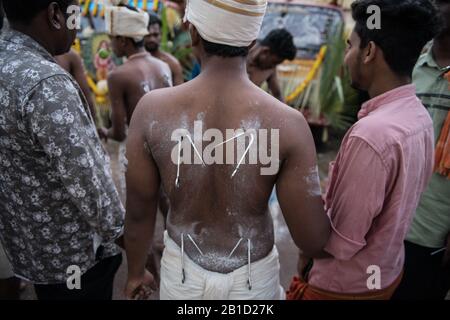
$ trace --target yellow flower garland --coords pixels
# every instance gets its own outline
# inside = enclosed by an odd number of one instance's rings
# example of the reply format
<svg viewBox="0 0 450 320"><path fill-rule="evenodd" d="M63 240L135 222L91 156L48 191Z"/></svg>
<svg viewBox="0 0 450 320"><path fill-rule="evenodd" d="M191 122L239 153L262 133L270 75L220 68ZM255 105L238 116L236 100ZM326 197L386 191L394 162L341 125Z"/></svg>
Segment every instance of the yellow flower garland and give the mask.
<svg viewBox="0 0 450 320"><path fill-rule="evenodd" d="M295 89L293 93L292 93L286 97L286 102L289 103L293 102L299 95L303 93L303 92L315 77L324 60L327 50L327 46L325 45L321 47L321 48L314 63L314 64L303 82Z"/></svg>

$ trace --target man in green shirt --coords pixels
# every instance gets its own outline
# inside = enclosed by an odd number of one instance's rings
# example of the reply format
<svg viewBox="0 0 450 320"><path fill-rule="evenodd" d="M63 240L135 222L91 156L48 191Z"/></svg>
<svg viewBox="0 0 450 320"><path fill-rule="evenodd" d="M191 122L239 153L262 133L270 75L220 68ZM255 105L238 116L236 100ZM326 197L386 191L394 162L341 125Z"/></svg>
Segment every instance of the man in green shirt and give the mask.
<svg viewBox="0 0 450 320"><path fill-rule="evenodd" d="M418 209L405 243L406 257L405 263L404 278L393 299L445 299L450 288L450 178L435 172L426 191L422 196ZM444 27L440 34L433 42L430 48L418 61L413 76L413 80L417 88L417 94L430 113L434 123L436 141L442 138L443 127L450 109L450 96L449 83L444 76L450 69L450 0L436 0L444 20Z"/></svg>

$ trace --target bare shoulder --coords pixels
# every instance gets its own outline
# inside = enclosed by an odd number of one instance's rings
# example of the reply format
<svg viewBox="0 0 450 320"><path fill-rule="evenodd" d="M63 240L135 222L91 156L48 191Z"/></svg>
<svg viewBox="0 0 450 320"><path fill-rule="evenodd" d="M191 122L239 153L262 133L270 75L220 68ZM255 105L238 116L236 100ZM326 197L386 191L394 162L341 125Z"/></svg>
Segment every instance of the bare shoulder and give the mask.
<svg viewBox="0 0 450 320"><path fill-rule="evenodd" d="M81 57L77 52L72 49L66 54L66 55L72 63L78 63L82 62L82 58Z"/></svg>
<svg viewBox="0 0 450 320"><path fill-rule="evenodd" d="M275 125L280 121L283 126L283 128L296 131L310 129L302 113L298 110L292 107L285 104L267 93L265 93L261 100L262 104L262 112L266 113L269 117L273 119Z"/></svg>
<svg viewBox="0 0 450 320"><path fill-rule="evenodd" d="M170 65L168 66L174 67L181 66L180 62L179 61L176 57L171 54L167 52L163 52L163 54L165 57L166 62Z"/></svg>
<svg viewBox="0 0 450 320"><path fill-rule="evenodd" d="M130 73L130 71L127 66L128 65L123 64L123 65L118 66L108 73L108 78L107 76L108 83L112 83L117 84L122 82L129 77Z"/></svg>
<svg viewBox="0 0 450 320"><path fill-rule="evenodd" d="M296 153L301 149L307 147L308 150L313 142L311 131L307 122L303 115L300 111L281 102L268 94L264 93L264 96L261 97L260 114L266 119L268 127L279 130L280 138L280 146L284 155Z"/></svg>
<svg viewBox="0 0 450 320"><path fill-rule="evenodd" d="M180 89L179 87L169 87L167 88L155 89L144 95L139 102L136 108L134 113L143 116L146 114L152 114L152 117L159 117L163 115L173 113L173 108L177 105L177 101L182 98L185 91Z"/></svg>

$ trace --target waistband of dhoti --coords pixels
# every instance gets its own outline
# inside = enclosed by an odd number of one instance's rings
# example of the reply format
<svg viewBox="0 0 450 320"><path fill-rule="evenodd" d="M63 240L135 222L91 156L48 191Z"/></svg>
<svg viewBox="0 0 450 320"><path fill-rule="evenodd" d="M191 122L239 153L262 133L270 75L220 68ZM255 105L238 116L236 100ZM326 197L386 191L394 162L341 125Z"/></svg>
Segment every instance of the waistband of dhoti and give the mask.
<svg viewBox="0 0 450 320"><path fill-rule="evenodd" d="M189 263L189 266L194 268L199 272L210 274L229 275L243 272L248 273L248 264L245 265L227 274L224 274L207 270L203 268L193 261L185 252L184 256L185 262ZM275 245L272 250L266 257L255 261L251 261L252 269L257 270L260 265L266 264L268 260L273 259L278 262L278 258L279 256L278 251ZM165 249L174 254L180 254L181 250L180 246L171 238L167 231L165 231L164 236Z"/></svg>

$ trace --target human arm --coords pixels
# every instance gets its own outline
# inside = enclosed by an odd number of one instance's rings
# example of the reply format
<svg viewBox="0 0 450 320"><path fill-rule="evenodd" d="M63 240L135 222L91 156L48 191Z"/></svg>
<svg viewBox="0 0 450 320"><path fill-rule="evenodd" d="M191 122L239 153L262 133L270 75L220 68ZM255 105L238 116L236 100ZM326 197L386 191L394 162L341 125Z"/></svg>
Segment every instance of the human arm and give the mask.
<svg viewBox="0 0 450 320"><path fill-rule="evenodd" d="M112 127L108 129L103 128L99 129L99 133L102 138L106 139L112 139L117 141L122 142L126 139L126 119L127 119L125 102L124 97L124 92L123 88L125 84L123 82L125 78L121 76L122 75L113 71L108 77L108 82L109 94L111 106L111 117Z"/></svg>
<svg viewBox="0 0 450 320"><path fill-rule="evenodd" d="M86 78L86 73L83 62L80 56L74 52L71 51L69 54L71 55L71 66L72 75L79 85L87 100L94 123L96 122L96 113L94 100Z"/></svg>
<svg viewBox="0 0 450 320"><path fill-rule="evenodd" d="M270 91L274 97L282 102L284 102L284 98L280 88L277 75L275 70L273 74L271 75L267 81L268 82L268 86Z"/></svg>
<svg viewBox="0 0 450 320"><path fill-rule="evenodd" d="M330 232L330 223L325 213L321 193L317 166L316 153L313 138L308 126L303 116L296 111L292 111L292 115L286 119L286 124L285 129L280 132L281 137L281 141L285 141L287 145L286 155L281 167L276 186L278 198L285 219L293 239L295 243L306 256L315 257L321 253L328 240Z"/></svg>
<svg viewBox="0 0 450 320"><path fill-rule="evenodd" d="M330 177L328 192L326 198L326 209L331 221L332 230L330 238L324 250L338 260L349 261L367 245L366 236L372 227L373 221L379 214L383 208L389 177L385 164L377 152L365 141L357 137L350 137L340 151Z"/></svg>
<svg viewBox="0 0 450 320"><path fill-rule="evenodd" d="M173 56L174 61L172 62L170 66L172 74L173 80L173 85L176 86L180 85L184 83L183 69L181 65L178 60L174 57Z"/></svg>
<svg viewBox="0 0 450 320"><path fill-rule="evenodd" d="M46 79L40 83L30 92L24 105L22 112L32 139L41 146L53 168L56 175L66 189L72 203L78 208L78 212L96 234L102 238L103 243L111 243L122 234L123 228L124 210L112 179L108 158L104 151L93 124L86 111L75 84L67 75L58 75Z"/></svg>
<svg viewBox="0 0 450 320"><path fill-rule="evenodd" d="M135 291L148 286L155 287L154 278L145 268L147 260L147 255L149 251L153 237L155 225L160 184L160 179L158 170L156 164L151 155L145 147L146 143L145 130L145 103L148 99L143 99L137 106L131 122L127 144L128 171L127 172L127 210L124 235L126 252L128 261L128 279L125 292L127 298L132 299Z"/></svg>

